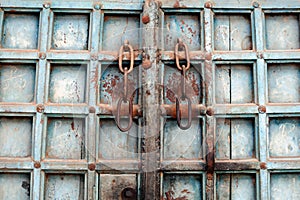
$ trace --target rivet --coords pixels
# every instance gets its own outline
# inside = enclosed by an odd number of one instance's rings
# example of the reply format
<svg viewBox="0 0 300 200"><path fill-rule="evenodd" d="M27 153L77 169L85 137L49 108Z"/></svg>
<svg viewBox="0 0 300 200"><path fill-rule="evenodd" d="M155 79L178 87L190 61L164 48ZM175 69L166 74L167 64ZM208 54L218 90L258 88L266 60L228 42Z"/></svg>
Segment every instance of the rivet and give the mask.
<svg viewBox="0 0 300 200"><path fill-rule="evenodd" d="M90 163L88 166L88 168L90 171L94 171L96 169L96 165L94 163Z"/></svg>
<svg viewBox="0 0 300 200"><path fill-rule="evenodd" d="M41 166L40 162L36 161L34 163L34 168L40 168Z"/></svg>
<svg viewBox="0 0 300 200"><path fill-rule="evenodd" d="M253 2L253 7L258 8L260 6L258 2Z"/></svg>
<svg viewBox="0 0 300 200"><path fill-rule="evenodd" d="M214 115L214 111L212 107L208 107L206 111L206 114L209 116L213 116Z"/></svg>
<svg viewBox="0 0 300 200"><path fill-rule="evenodd" d="M44 4L43 5L43 6L45 9L49 9L50 8L50 4L48 3Z"/></svg>
<svg viewBox="0 0 300 200"><path fill-rule="evenodd" d="M267 169L267 166L265 162L261 162L263 163L260 163L260 169Z"/></svg>
<svg viewBox="0 0 300 200"><path fill-rule="evenodd" d="M204 5L205 8L212 8L212 3L208 1L208 3L207 1Z"/></svg>
<svg viewBox="0 0 300 200"><path fill-rule="evenodd" d="M266 107L262 105L261 104L258 108L258 112L262 114L266 113Z"/></svg>
<svg viewBox="0 0 300 200"><path fill-rule="evenodd" d="M212 54L210 53L206 53L205 56L205 60L211 60L212 58Z"/></svg>
<svg viewBox="0 0 300 200"><path fill-rule="evenodd" d="M38 104L36 108L36 111L40 113L43 113L45 109L44 105L40 104Z"/></svg>
<svg viewBox="0 0 300 200"><path fill-rule="evenodd" d="M89 113L95 113L96 111L95 107L91 106L90 108L89 106Z"/></svg>
<svg viewBox="0 0 300 200"><path fill-rule="evenodd" d="M39 53L39 58L42 60L46 59L46 54L44 53Z"/></svg>
<svg viewBox="0 0 300 200"><path fill-rule="evenodd" d="M143 16L142 19L143 24L146 24L150 22L150 18L148 14L147 14Z"/></svg>
<svg viewBox="0 0 300 200"><path fill-rule="evenodd" d="M98 55L96 54L92 54L91 56L91 60L94 61L98 60Z"/></svg>
<svg viewBox="0 0 300 200"><path fill-rule="evenodd" d="M99 10L101 7L101 5L97 4L95 6L94 4L94 9Z"/></svg>

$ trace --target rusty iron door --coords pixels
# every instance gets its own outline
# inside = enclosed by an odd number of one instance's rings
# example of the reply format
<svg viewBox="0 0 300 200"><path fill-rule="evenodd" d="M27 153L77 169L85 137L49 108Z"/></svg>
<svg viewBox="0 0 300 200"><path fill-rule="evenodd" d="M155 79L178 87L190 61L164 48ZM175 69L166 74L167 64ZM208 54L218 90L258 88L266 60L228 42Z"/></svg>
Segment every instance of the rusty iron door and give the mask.
<svg viewBox="0 0 300 200"><path fill-rule="evenodd" d="M193 0L134 0L34 1L0 0L0 199L7 200L87 200L101 199L106 200L134 199L189 200L208 199L231 200L259 199L263 200L300 199L300 0L260 0L256 1L240 0L215 1Z"/></svg>

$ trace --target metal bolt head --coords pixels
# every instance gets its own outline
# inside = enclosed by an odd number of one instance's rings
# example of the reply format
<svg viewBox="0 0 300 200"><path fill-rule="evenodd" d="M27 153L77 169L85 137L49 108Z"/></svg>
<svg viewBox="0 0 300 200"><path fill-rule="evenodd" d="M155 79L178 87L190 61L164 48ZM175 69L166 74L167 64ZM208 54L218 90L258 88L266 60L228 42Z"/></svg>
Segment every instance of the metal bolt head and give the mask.
<svg viewBox="0 0 300 200"><path fill-rule="evenodd" d="M38 104L36 108L36 111L40 113L43 113L45 109L44 105L40 104Z"/></svg>
<svg viewBox="0 0 300 200"><path fill-rule="evenodd" d="M258 2L253 2L253 4L252 4L254 8L258 8L260 6Z"/></svg>
<svg viewBox="0 0 300 200"><path fill-rule="evenodd" d="M39 53L39 58L42 60L46 59L46 54L44 53Z"/></svg>
<svg viewBox="0 0 300 200"><path fill-rule="evenodd" d="M94 4L94 9L99 10L101 7L101 5L97 4L95 6Z"/></svg>
<svg viewBox="0 0 300 200"><path fill-rule="evenodd" d="M262 114L266 113L266 107L262 105L261 104L258 108L258 112Z"/></svg>
<svg viewBox="0 0 300 200"><path fill-rule="evenodd" d="M214 115L214 111L212 107L208 107L206 111L206 114L209 116L213 116Z"/></svg>
<svg viewBox="0 0 300 200"><path fill-rule="evenodd" d="M91 107L93 106L89 107L89 113L95 113L96 111L95 107Z"/></svg>
<svg viewBox="0 0 300 200"><path fill-rule="evenodd" d="M43 6L45 9L49 9L50 8L50 4L49 3L45 3L44 5L43 3Z"/></svg>
<svg viewBox="0 0 300 200"><path fill-rule="evenodd" d="M205 8L212 8L212 3L208 1L208 3L207 1L204 5Z"/></svg>
<svg viewBox="0 0 300 200"><path fill-rule="evenodd" d="M143 16L142 19L143 24L146 24L150 22L150 18L148 14L147 14Z"/></svg>
<svg viewBox="0 0 300 200"><path fill-rule="evenodd" d="M34 168L40 168L41 167L41 163L37 161L35 162L34 163Z"/></svg>
<svg viewBox="0 0 300 200"><path fill-rule="evenodd" d="M90 171L94 171L96 169L96 165L94 163L90 163L88 166L88 168Z"/></svg>

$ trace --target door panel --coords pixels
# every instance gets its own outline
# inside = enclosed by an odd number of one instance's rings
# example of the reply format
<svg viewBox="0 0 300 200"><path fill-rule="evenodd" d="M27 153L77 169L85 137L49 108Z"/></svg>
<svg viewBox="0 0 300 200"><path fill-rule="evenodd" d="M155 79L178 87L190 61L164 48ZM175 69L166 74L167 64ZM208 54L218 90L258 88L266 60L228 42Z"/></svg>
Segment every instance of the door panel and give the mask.
<svg viewBox="0 0 300 200"><path fill-rule="evenodd" d="M34 1L2 1L0 12L0 199L81 199L85 200L100 199L163 199L167 200L192 199L299 199L300 163L299 133L300 129L300 75L299 0L290 0L288 4L277 0L263 0L255 2L243 0L219 1L214 2L165 0L158 2L137 0L62 2L54 0L49 3ZM132 70L127 74L123 72L132 65ZM191 66L183 73L184 66ZM121 130L129 125L129 130Z"/></svg>

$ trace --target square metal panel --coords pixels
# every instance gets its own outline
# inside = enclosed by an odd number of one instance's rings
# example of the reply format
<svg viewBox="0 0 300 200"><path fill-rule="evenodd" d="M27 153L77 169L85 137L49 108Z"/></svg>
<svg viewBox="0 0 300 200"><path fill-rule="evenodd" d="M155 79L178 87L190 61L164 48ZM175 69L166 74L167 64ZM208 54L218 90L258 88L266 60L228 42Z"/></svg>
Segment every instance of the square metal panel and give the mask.
<svg viewBox="0 0 300 200"><path fill-rule="evenodd" d="M21 199L24 200L30 200L31 198L31 177L29 173L0 173L0 199L4 199L17 200Z"/></svg>
<svg viewBox="0 0 300 200"><path fill-rule="evenodd" d="M89 46L89 24L90 18L89 14L83 14L61 13L54 13L53 22L52 37L51 48L57 50L87 50Z"/></svg>
<svg viewBox="0 0 300 200"><path fill-rule="evenodd" d="M295 200L300 198L300 193L299 189L300 181L300 173L294 173L288 172L290 173L270 173L270 198L271 200L275 200L288 199Z"/></svg>
<svg viewBox="0 0 300 200"><path fill-rule="evenodd" d="M14 13L10 12L5 12L4 17L3 29L2 36L2 48L19 49L37 49L38 47L39 25L39 13L30 13L18 12Z"/></svg>
<svg viewBox="0 0 300 200"><path fill-rule="evenodd" d="M33 102L35 99L36 77L36 64L16 64L12 63L12 64L1 63L0 66L0 102L29 103Z"/></svg>
<svg viewBox="0 0 300 200"><path fill-rule="evenodd" d="M0 156L3 157L28 157L32 155L33 130L33 117L10 116L8 117L1 116L0 119Z"/></svg>

